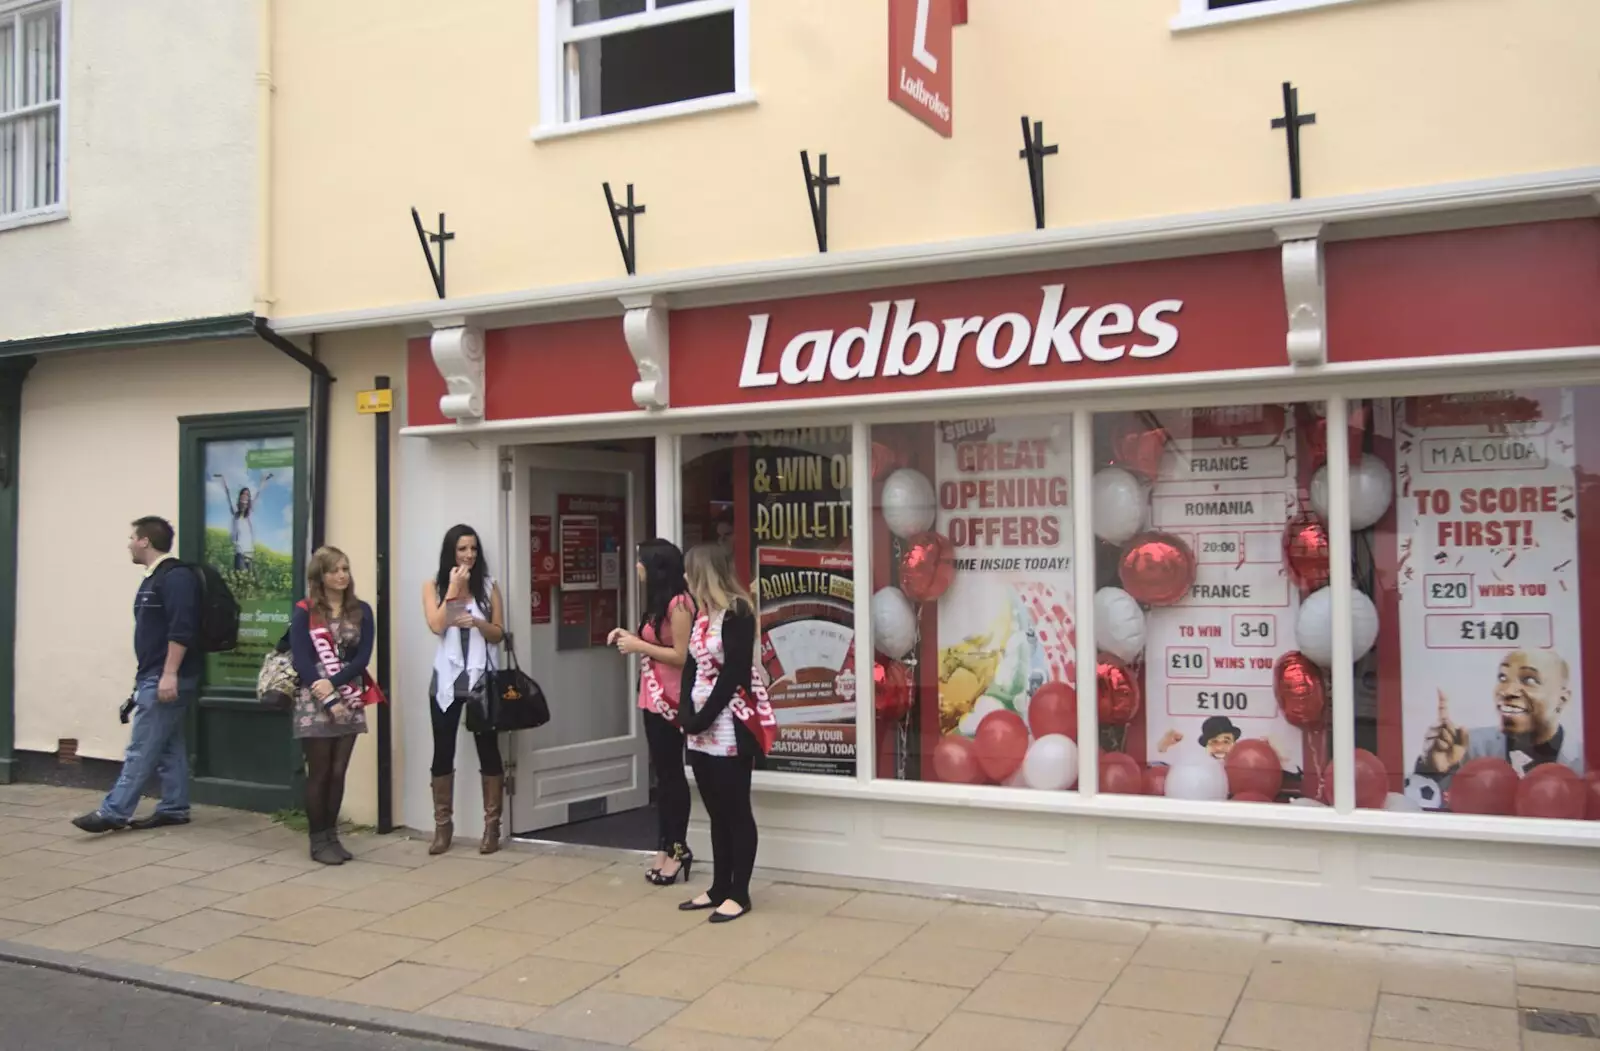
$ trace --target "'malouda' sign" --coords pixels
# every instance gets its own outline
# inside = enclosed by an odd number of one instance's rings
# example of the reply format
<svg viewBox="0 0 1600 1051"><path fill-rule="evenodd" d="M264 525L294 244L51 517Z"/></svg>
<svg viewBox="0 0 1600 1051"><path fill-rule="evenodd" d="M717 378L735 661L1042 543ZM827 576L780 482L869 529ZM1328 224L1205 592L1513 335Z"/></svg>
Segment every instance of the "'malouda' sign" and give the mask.
<svg viewBox="0 0 1600 1051"><path fill-rule="evenodd" d="M830 377L837 381L918 376L930 371L950 374L966 356L986 370L999 371L1021 365L1032 369L1057 363L1114 362L1125 358L1159 358L1176 348L1180 334L1174 318L1184 307L1181 299L1161 299L1136 307L1120 301L1101 305L1065 305L1065 284L1042 285L1042 299L1034 319L1017 312L940 319L916 318L916 298L873 301L864 327L806 330L792 337L774 357L767 354L771 314L751 314L738 386L743 389L819 383Z"/></svg>

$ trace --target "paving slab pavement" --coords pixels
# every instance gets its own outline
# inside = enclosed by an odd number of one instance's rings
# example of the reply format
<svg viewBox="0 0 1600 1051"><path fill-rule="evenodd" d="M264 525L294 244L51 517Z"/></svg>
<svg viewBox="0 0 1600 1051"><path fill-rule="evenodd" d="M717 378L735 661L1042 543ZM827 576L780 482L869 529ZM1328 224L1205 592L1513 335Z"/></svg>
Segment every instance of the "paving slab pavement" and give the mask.
<svg viewBox="0 0 1600 1051"><path fill-rule="evenodd" d="M46 786L0 786L0 959L119 981L117 996L186 997L249 1008L306 1025L336 1023L387 1038L556 1051L633 1048L649 1051L773 1051L849 1049L1044 1051L1600 1051L1600 953L1074 903L988 900L903 886L759 872L752 915L720 928L675 908L710 878L670 890L647 884L639 857L589 848L515 847L484 858L467 843L436 859L405 835L349 837L355 862L329 869L307 858L304 838L258 815L202 807L185 827L87 837L67 822L96 803L96 793Z"/></svg>

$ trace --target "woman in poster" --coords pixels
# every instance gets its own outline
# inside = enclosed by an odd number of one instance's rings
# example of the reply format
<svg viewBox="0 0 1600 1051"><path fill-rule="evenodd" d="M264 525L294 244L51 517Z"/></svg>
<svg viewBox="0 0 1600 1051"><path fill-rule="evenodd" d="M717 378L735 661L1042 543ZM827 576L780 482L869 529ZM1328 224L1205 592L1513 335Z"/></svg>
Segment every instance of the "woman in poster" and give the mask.
<svg viewBox="0 0 1600 1051"><path fill-rule="evenodd" d="M360 688L374 646L374 620L371 608L357 598L347 557L337 548L323 547L314 552L307 566L306 597L293 611L289 633L295 669L301 685L294 699L292 735L301 741L307 763L306 804L312 859L327 865L339 865L353 857L338 841L337 826L348 765L357 735L367 732Z"/></svg>
<svg viewBox="0 0 1600 1051"><path fill-rule="evenodd" d="M703 544L692 549L686 557L686 582L698 611L691 631L681 690L687 702L680 707L680 721L688 738L689 761L710 820L714 870L712 888L679 906L684 911L712 909L711 922L725 924L750 912L749 884L757 851L758 833L751 805L751 780L755 756L769 749L776 723L757 683L755 641L757 629L754 603L736 575L731 554L720 544Z"/></svg>
<svg viewBox="0 0 1600 1051"><path fill-rule="evenodd" d="M681 873L687 883L693 858L685 842L690 810L690 793L684 770L684 737L677 724L682 677L693 621L693 604L686 590L683 555L676 545L664 539L651 539L640 546L636 571L644 592L644 613L637 634L617 627L607 640L623 654L640 653L641 680L638 700L658 786L658 851L646 878L660 887L674 884Z"/></svg>
<svg viewBox="0 0 1600 1051"><path fill-rule="evenodd" d="M215 476L222 486L231 517L230 536L234 554L233 568L235 572L251 572L254 567L255 535L253 514L258 494L271 482L274 476L270 472L264 476L255 494L249 487L241 487L236 499L230 490L225 477L221 473Z"/></svg>
<svg viewBox="0 0 1600 1051"><path fill-rule="evenodd" d="M493 665L488 648L499 644L505 637L501 591L489 575L477 533L465 524L452 527L443 539L436 578L423 584L422 602L428 626L439 639L430 689L433 750L431 772L436 831L428 853L436 855L448 851L453 838L454 763L459 726L467 700L484 686L485 677ZM484 833L478 852L488 854L499 851L505 773L496 733L486 732L472 735L479 760L484 802Z"/></svg>

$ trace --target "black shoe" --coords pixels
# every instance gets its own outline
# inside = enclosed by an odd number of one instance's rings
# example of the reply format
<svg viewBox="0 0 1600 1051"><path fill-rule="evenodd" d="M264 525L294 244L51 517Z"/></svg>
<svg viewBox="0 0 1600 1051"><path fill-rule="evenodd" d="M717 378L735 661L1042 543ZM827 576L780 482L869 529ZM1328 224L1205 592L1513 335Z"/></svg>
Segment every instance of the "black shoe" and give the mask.
<svg viewBox="0 0 1600 1051"><path fill-rule="evenodd" d="M748 906L744 906L740 912L735 914L728 914L720 912L714 912L708 919L710 923L719 924L732 922L749 914L752 909Z"/></svg>
<svg viewBox="0 0 1600 1051"><path fill-rule="evenodd" d="M130 821L126 827L135 830L150 830L170 826L180 826L189 824L191 819L187 816L182 817L156 812L147 817Z"/></svg>
<svg viewBox="0 0 1600 1051"><path fill-rule="evenodd" d="M128 823L108 817L98 810L72 819L72 824L85 832L96 834L112 831L118 831L128 828Z"/></svg>
<svg viewBox="0 0 1600 1051"><path fill-rule="evenodd" d="M675 860L679 862L679 869L669 874L660 869L652 869L647 874L648 881L657 886L670 886L676 883L681 876L683 883L688 884L694 856L686 847L679 845L673 850L670 860Z"/></svg>
<svg viewBox="0 0 1600 1051"><path fill-rule="evenodd" d="M697 911L713 909L720 905L720 901L709 899L703 904L692 899L689 901L683 902L677 907L681 911Z"/></svg>

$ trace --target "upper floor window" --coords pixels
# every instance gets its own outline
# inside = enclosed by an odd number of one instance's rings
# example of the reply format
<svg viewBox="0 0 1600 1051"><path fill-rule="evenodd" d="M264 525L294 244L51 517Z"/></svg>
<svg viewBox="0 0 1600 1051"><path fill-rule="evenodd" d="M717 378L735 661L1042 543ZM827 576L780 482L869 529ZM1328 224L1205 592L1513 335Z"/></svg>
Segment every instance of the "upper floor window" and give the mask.
<svg viewBox="0 0 1600 1051"><path fill-rule="evenodd" d="M710 108L748 99L747 0L544 0L544 125L613 124Z"/></svg>
<svg viewBox="0 0 1600 1051"><path fill-rule="evenodd" d="M60 3L0 2L0 221L20 219L59 211L62 199L63 120L62 21Z"/></svg>

